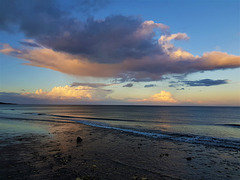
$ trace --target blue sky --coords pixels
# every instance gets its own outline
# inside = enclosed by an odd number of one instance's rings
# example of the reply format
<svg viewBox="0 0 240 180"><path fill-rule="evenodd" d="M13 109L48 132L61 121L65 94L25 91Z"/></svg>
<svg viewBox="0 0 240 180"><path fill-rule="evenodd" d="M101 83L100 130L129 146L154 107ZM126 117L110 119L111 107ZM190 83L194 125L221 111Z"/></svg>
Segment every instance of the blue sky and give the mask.
<svg viewBox="0 0 240 180"><path fill-rule="evenodd" d="M48 103L47 99L51 99L51 103L63 103L84 104L88 103L121 104L192 105L240 105L240 79L239 59L240 51L240 2L236 0L194 1L181 1L177 0L165 1L150 0L120 1L116 0L110 1L71 1L67 2L59 1L51 1L43 5L37 1L19 0L20 6L11 6L6 0L1 0L5 6L1 6L0 23L0 42L2 46L0 56L0 101L8 101L13 102L21 98L21 103L33 102L38 103ZM191 86L183 83L188 80L193 82L208 79L211 85L204 84L200 86ZM202 65L192 65L188 67L184 62L189 61L191 64L194 60L201 61ZM133 39L127 33L139 33L139 27L144 33ZM95 29L105 28L106 34L95 32ZM34 47L26 46L26 42L38 45L42 47ZM76 91L75 86L71 86L74 82L83 83L78 86ZM74 59L78 61L79 69L71 63L75 63ZM119 38L116 42L114 33L119 33ZM8 15L21 12L19 17ZM56 28L50 26L51 21L56 23ZM161 35L165 37L164 41L158 42ZM68 7L60 11L55 7ZM60 35L48 34L52 30ZM80 63L87 62L86 66L82 67ZM47 21L42 17L46 12ZM215 84L219 80L226 83ZM41 89L43 92L36 94L36 91ZM150 84L154 85L147 88L143 87ZM173 80L176 87L171 86ZM164 29L163 25L168 26L168 29ZM61 26L61 21L67 24ZM107 23L111 24L109 31ZM176 52L181 54L176 58ZM125 85L131 83L131 88ZM42 18L37 25L38 18ZM98 82L98 86L91 87ZM71 5L76 7L70 10ZM33 7L39 10L33 11ZM139 46L139 42L145 43ZM51 62L47 58L53 58ZM70 63L64 59L70 59ZM134 49L141 54L135 53ZM146 26L142 24L149 22ZM203 56L206 52L209 55ZM220 61L226 64L221 65ZM23 63L30 63L30 66ZM183 63L182 67L177 66Z"/></svg>

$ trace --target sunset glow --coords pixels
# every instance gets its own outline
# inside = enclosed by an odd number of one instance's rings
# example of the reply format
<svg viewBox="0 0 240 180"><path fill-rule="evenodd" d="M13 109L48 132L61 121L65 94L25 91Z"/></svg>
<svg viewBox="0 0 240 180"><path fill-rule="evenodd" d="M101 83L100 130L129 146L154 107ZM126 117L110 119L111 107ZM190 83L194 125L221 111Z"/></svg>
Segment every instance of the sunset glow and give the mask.
<svg viewBox="0 0 240 180"><path fill-rule="evenodd" d="M82 104L124 104L183 105L217 105L240 106L240 82L239 78L240 72L240 53L239 5L238 1L226 1L200 2L183 1L180 16L177 7L178 1L172 1L173 6L167 12L162 8L166 5L164 1L134 1L130 3L136 7L142 7L134 9L126 2L114 1L104 1L100 7L94 7L89 3L81 4L74 1L80 8L69 8L71 3L59 0L43 5L39 0L26 4L16 1L10 2L2 0L0 30L1 37L0 44L0 58L1 66L0 101L21 103ZM196 11L195 17L200 23L195 23L193 19L186 19L189 7ZM198 13L204 4L208 4L207 12L214 14L214 18ZM21 12L17 18L11 15ZM74 83L82 84L74 87ZM92 86L97 83L102 84L98 86ZM117 12L111 11L117 7Z"/></svg>

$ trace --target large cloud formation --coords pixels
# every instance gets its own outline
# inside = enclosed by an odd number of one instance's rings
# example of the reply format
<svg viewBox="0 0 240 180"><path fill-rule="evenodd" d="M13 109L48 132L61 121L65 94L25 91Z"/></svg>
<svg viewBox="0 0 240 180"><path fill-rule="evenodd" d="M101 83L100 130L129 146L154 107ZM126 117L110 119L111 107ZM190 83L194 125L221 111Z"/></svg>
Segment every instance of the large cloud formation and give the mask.
<svg viewBox="0 0 240 180"><path fill-rule="evenodd" d="M201 56L195 56L188 52L174 46L171 41L178 40L188 40L189 38L186 33L181 33L171 34L167 25L150 21L143 21L140 17L125 16L121 15L111 16L101 19L88 18L87 20L77 18L62 8L61 3L53 0L47 3L41 3L41 1L35 1L25 0L13 1L3 0L0 9L0 30L12 31L17 27L19 31L23 32L28 39L20 42L24 48L14 48L7 44L2 45L1 53L27 60L26 65L36 66L50 69L72 75L111 78L115 78L124 81L145 81L160 80L164 74L184 74L196 72L240 67L240 57L221 52L211 52L205 53ZM82 1L79 1L79 6L88 8L85 3L81 6ZM162 34L158 38L157 34ZM13 14L19 14L17 17Z"/></svg>

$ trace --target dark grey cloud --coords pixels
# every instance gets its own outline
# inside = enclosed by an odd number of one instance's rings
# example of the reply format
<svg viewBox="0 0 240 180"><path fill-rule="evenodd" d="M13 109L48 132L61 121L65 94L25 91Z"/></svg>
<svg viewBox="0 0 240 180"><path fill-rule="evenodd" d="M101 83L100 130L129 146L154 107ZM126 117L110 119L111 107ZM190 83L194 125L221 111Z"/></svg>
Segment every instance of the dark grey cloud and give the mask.
<svg viewBox="0 0 240 180"><path fill-rule="evenodd" d="M146 88L155 87L157 85L155 84L150 84L143 86Z"/></svg>
<svg viewBox="0 0 240 180"><path fill-rule="evenodd" d="M170 84L169 87L176 87L176 85L174 84Z"/></svg>
<svg viewBox="0 0 240 180"><path fill-rule="evenodd" d="M124 87L133 87L133 84L131 83L129 83L123 86Z"/></svg>
<svg viewBox="0 0 240 180"><path fill-rule="evenodd" d="M58 51L62 51L77 55L80 55L87 58L91 61L101 63L116 63L124 61L127 58L140 58L147 55L152 54L161 54L161 49L156 42L153 41L154 33L150 34L146 36L135 36L136 31L140 28L143 22L140 18L134 17L128 17L120 15L115 16L110 16L101 21L90 18L84 23L78 22L73 22L65 27L62 27L62 31L54 35L50 36L40 36L36 37L37 41L46 46Z"/></svg>
<svg viewBox="0 0 240 180"><path fill-rule="evenodd" d="M28 36L44 34L56 31L59 27L58 23L59 23L58 19L62 19L62 17L67 13L59 9L57 4L55 0L50 0L46 3L40 0L17 0L19 1L13 0L1 0L0 13L0 28L6 30L13 31L16 26Z"/></svg>
<svg viewBox="0 0 240 180"><path fill-rule="evenodd" d="M184 86L206 86L204 87L213 86L227 84L229 80L225 79L226 80L219 80L205 79L201 79L203 80L190 81L186 80L178 81L172 81L168 82L170 83L169 87L171 87L178 88L177 90L184 90L184 88L180 88L177 87Z"/></svg>
<svg viewBox="0 0 240 180"><path fill-rule="evenodd" d="M17 24L20 31L23 31L26 35L30 36L39 35L47 35L44 33L48 33L52 32L53 34L62 30L58 29L68 24L64 23L64 20L76 20L73 18L69 15L74 11L76 13L81 13L82 16L86 12L89 16L89 12L93 11L95 12L110 2L107 0L70 0L66 1L62 0L48 0L46 3L41 0L1 0L0 13L0 29L11 31L13 31Z"/></svg>
<svg viewBox="0 0 240 180"><path fill-rule="evenodd" d="M70 0L63 2L63 6L68 8L73 9L82 14L90 15L95 12L102 9L103 8L108 5L111 1L109 0L73 0L69 1Z"/></svg>
<svg viewBox="0 0 240 180"><path fill-rule="evenodd" d="M1 0L0 17L0 29L5 30L13 30L16 26L29 38L33 38L38 43L44 46L52 49L86 57L91 61L103 63L115 63L120 62L128 58L139 58L151 54L161 54L161 49L157 42L152 41L155 35L154 31L143 36L136 36L136 31L141 27L143 20L138 17L134 17L118 15L106 17L104 20L97 20L91 17L86 20L78 19L69 12L71 9L64 6L71 7L69 4L73 5L77 9L84 12L84 9L101 7L107 1L89 1L83 0L79 1L69 1L72 3L61 3L61 1L51 0L44 4L41 0L21 0L17 1L11 0ZM25 44L31 45L27 43L22 43Z"/></svg>
<svg viewBox="0 0 240 180"><path fill-rule="evenodd" d="M181 81L188 86L213 86L225 84L228 84L228 80L224 79L226 80L219 80L205 79L201 79L203 80L189 81Z"/></svg>
<svg viewBox="0 0 240 180"><path fill-rule="evenodd" d="M169 87L173 87L176 88L180 86L185 86L184 82L183 84L182 81L178 80L180 81L170 81L169 83Z"/></svg>
<svg viewBox="0 0 240 180"><path fill-rule="evenodd" d="M107 86L111 86L112 84L98 83L85 83L73 82L71 85L71 87L78 86L85 86L89 87L98 88Z"/></svg>

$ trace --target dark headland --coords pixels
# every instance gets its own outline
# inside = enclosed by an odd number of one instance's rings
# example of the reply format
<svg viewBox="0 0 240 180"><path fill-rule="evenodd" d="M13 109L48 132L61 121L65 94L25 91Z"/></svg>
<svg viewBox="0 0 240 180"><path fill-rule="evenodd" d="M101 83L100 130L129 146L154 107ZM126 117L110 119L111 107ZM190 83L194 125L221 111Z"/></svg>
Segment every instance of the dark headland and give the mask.
<svg viewBox="0 0 240 180"><path fill-rule="evenodd" d="M15 103L10 103L0 102L0 105L18 105Z"/></svg>

